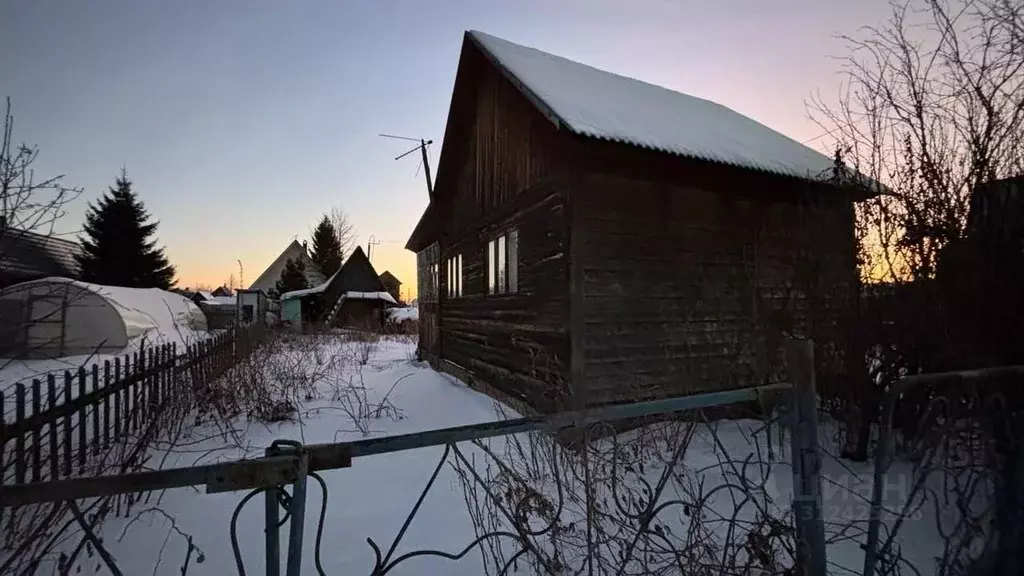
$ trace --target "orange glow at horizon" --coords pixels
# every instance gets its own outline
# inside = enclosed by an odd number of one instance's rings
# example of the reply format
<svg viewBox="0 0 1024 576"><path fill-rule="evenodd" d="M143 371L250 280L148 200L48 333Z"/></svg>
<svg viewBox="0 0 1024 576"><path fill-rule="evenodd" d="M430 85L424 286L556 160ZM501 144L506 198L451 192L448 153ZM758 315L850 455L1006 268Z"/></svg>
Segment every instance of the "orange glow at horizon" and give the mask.
<svg viewBox="0 0 1024 576"><path fill-rule="evenodd" d="M244 266L245 286L240 286L238 265L235 261L219 267L217 263L188 261L178 266L177 286L183 288L215 288L227 284L233 276L237 287L245 287L252 283L280 253L267 253L249 259L253 262ZM415 254L404 249L401 243L383 243L373 246L371 262L378 274L388 271L402 282L401 289L401 297L407 301L416 297L416 275ZM367 250L364 243L362 249Z"/></svg>

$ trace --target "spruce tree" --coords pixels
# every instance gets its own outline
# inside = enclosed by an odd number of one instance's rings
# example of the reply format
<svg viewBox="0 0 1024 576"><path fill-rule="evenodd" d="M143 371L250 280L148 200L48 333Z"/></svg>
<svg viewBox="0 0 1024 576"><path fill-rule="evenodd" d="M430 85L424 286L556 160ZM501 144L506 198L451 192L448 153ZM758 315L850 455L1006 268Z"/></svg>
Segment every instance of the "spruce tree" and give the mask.
<svg viewBox="0 0 1024 576"><path fill-rule="evenodd" d="M313 232L312 239L313 248L311 258L324 276L328 278L332 275L341 267L343 260L342 247L339 241L334 225L326 213Z"/></svg>
<svg viewBox="0 0 1024 576"><path fill-rule="evenodd" d="M305 265L301 259L288 259L282 272L274 288L275 293L278 297L287 292L305 289L309 287L307 278L305 272Z"/></svg>
<svg viewBox="0 0 1024 576"><path fill-rule="evenodd" d="M152 220L133 190L131 181L127 177L124 169L107 193L94 204L90 202L83 227L85 235L81 240L83 252L76 256L81 268L82 280L99 284L125 287L170 289L174 284L175 270L153 237L159 223Z"/></svg>

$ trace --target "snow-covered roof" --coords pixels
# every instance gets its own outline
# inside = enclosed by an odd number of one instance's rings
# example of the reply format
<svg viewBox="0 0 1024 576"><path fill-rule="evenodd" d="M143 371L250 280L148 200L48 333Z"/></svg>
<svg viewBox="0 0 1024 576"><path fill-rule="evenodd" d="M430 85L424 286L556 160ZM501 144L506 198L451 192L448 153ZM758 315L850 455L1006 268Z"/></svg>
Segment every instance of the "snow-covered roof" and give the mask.
<svg viewBox="0 0 1024 576"><path fill-rule="evenodd" d="M286 292L280 295L279 299L282 301L301 297L309 295L323 293L329 286L331 282L340 271L340 268L325 281L311 288L297 290Z"/></svg>
<svg viewBox="0 0 1024 576"><path fill-rule="evenodd" d="M212 296L202 302L203 305L212 306L224 306L222 307L234 306L238 303L235 296Z"/></svg>
<svg viewBox="0 0 1024 576"><path fill-rule="evenodd" d="M503 68L523 85L524 91L550 109L564 127L580 135L630 144L673 154L802 178L818 179L831 169L832 159L756 121L717 103L602 70L532 48L523 46L477 31L469 31L469 35Z"/></svg>
<svg viewBox="0 0 1024 576"><path fill-rule="evenodd" d="M382 300L395 304L398 304L389 292L364 292L350 291L343 294L346 299Z"/></svg>

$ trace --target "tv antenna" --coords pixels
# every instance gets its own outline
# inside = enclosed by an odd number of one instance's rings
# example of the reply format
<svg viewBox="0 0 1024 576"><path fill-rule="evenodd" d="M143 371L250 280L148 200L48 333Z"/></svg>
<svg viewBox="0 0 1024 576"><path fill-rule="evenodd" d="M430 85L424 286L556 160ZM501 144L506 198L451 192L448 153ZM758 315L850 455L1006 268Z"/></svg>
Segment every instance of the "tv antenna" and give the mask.
<svg viewBox="0 0 1024 576"><path fill-rule="evenodd" d="M239 268L239 283L240 287L245 285L244 280L244 272L241 259L237 259L236 262L237 261Z"/></svg>
<svg viewBox="0 0 1024 576"><path fill-rule="evenodd" d="M376 240L374 235L370 234L367 244L367 259L372 261L373 248L378 245L382 243L382 241Z"/></svg>
<svg viewBox="0 0 1024 576"><path fill-rule="evenodd" d="M408 141L420 143L415 147L395 157L396 161L418 150L421 152L421 161L424 168L428 193L428 197L432 200L433 196L431 176L427 147L432 144L432 140L428 140L385 134L378 134L382 137Z"/></svg>

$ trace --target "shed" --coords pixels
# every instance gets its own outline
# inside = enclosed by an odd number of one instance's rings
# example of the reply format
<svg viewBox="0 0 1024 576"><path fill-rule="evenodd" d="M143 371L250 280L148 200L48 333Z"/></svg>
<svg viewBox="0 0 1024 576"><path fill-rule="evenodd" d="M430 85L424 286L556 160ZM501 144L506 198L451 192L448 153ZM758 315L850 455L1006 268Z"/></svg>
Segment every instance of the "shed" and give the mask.
<svg viewBox="0 0 1024 576"><path fill-rule="evenodd" d="M398 303L387 290L361 247L357 246L339 270L326 281L312 288L288 292L281 295L282 307L290 300L299 300L301 304L299 315L304 321L360 328L379 328L383 323L385 309ZM295 317L294 304L288 304L289 314Z"/></svg>
<svg viewBox="0 0 1024 576"><path fill-rule="evenodd" d="M4 332L0 338L0 346L5 357L50 358L89 354L118 353L133 341L144 338L150 343L173 342L184 345L191 335L206 330L206 320L201 310L184 296L165 290L114 287L91 284L60 277L52 277L10 286L0 291L0 313L3 317Z"/></svg>
<svg viewBox="0 0 1024 576"><path fill-rule="evenodd" d="M380 279L388 293L390 293L393 299L399 302L401 301L401 288L402 282L389 271L385 270L380 276Z"/></svg>
<svg viewBox="0 0 1024 576"><path fill-rule="evenodd" d="M779 339L787 334L815 337L821 367L831 366L844 345L838 324L855 277L852 192L829 183L833 160L784 135L720 104L601 70L476 31L464 35L433 194L405 247L417 254L421 355L436 365L453 367L545 411L749 386L779 377Z"/></svg>

